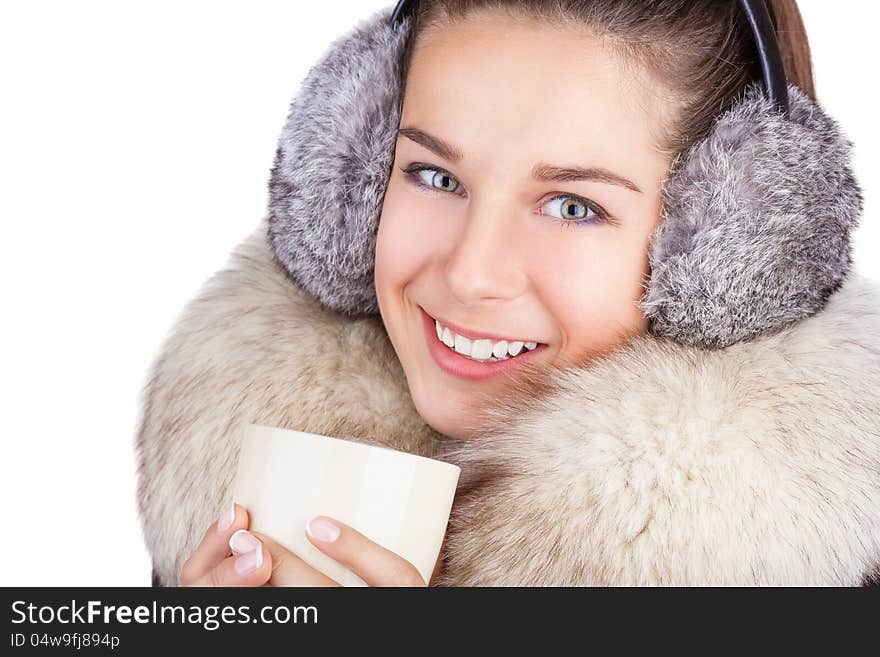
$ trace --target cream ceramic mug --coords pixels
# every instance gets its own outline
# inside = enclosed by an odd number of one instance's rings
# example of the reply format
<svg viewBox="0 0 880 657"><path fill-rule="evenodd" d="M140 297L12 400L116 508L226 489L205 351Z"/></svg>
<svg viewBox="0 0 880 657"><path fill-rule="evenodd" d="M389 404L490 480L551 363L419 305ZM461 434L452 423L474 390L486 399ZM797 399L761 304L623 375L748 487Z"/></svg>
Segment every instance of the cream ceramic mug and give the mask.
<svg viewBox="0 0 880 657"><path fill-rule="evenodd" d="M429 582L442 545L460 472L459 467L449 463L387 448L316 434L249 423L243 431L238 467L233 486L233 499L249 511L251 530L264 533L289 549L315 568L344 586L367 586L362 579L311 544L305 534L306 521L318 515L325 515L347 524L377 543L406 559L418 569L425 582Z"/></svg>

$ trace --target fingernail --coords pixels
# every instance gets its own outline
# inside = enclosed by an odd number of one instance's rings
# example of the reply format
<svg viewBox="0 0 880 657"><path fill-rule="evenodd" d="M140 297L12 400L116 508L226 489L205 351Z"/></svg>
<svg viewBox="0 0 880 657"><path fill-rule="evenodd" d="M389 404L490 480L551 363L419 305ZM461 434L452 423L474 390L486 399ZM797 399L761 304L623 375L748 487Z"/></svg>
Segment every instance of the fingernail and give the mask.
<svg viewBox="0 0 880 657"><path fill-rule="evenodd" d="M339 536L341 531L338 525L323 517L317 517L312 519L307 523L306 530L310 536L324 542L334 542Z"/></svg>
<svg viewBox="0 0 880 657"><path fill-rule="evenodd" d="M244 529L239 529L230 536L229 543L230 549L236 554L243 554L248 553L262 546L261 541Z"/></svg>
<svg viewBox="0 0 880 657"><path fill-rule="evenodd" d="M224 533L233 524L235 517L235 511L234 502L219 516L217 523L218 531Z"/></svg>
<svg viewBox="0 0 880 657"><path fill-rule="evenodd" d="M239 555L234 559L234 569L238 575L245 575L250 573L261 567L263 561L262 552L262 547L258 547L250 551Z"/></svg>

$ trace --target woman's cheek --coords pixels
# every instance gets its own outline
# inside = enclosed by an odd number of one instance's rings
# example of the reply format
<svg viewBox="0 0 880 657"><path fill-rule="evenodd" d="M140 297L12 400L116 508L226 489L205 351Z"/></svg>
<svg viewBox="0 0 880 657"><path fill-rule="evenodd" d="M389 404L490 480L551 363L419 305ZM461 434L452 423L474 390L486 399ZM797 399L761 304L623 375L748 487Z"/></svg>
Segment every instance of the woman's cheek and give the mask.
<svg viewBox="0 0 880 657"><path fill-rule="evenodd" d="M433 260L436 253L441 249L444 238L442 232L434 230L434 217L430 214L431 208L426 206L425 201L416 198L405 192L397 191L385 200L377 237L376 254L377 284L404 286L411 281Z"/></svg>

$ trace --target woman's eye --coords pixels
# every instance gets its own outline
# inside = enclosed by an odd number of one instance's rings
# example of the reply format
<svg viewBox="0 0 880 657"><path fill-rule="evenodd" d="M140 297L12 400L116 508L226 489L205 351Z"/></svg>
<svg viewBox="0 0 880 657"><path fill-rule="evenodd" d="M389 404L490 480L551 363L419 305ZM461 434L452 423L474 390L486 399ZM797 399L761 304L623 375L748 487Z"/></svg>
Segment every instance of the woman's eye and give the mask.
<svg viewBox="0 0 880 657"><path fill-rule="evenodd" d="M432 191L440 191L444 192L457 193L460 187L460 183L446 171L440 169L432 168L423 164L414 164L401 169L414 184L423 187L427 188Z"/></svg>
<svg viewBox="0 0 880 657"><path fill-rule="evenodd" d="M442 191L455 192L459 186L459 182L445 172L434 169L419 169L416 173L426 185Z"/></svg>
<svg viewBox="0 0 880 657"><path fill-rule="evenodd" d="M544 204L543 208L550 208L553 210L548 213L561 219L576 220L589 219L591 214L599 217L599 213L594 210L592 206L577 197L560 195L553 198Z"/></svg>
<svg viewBox="0 0 880 657"><path fill-rule="evenodd" d="M600 206L593 202L581 197L568 194L558 194L542 204L542 208L550 208L549 212L542 212L558 219L560 225L567 226L608 222L613 224L617 222ZM447 171L429 166L423 163L415 163L400 169L413 184L431 191L451 192L462 196L463 189L458 181Z"/></svg>

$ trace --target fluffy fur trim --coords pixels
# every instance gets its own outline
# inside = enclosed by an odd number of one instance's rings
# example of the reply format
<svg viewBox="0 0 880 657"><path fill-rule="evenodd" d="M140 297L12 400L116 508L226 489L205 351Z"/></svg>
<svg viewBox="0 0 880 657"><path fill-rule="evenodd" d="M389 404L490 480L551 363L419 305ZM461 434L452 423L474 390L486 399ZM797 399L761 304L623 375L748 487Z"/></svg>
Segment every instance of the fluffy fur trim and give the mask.
<svg viewBox="0 0 880 657"><path fill-rule="evenodd" d="M137 441L138 467L138 504L145 540L154 563L155 583L177 586L183 562L196 546L206 528L230 502L229 492L238 462L240 432L250 422L356 439L428 456L436 454L439 436L420 418L413 405L401 367L379 317L353 319L321 307L309 294L292 284L271 249L266 221L233 252L228 265L213 276L183 311L153 364L144 389Z"/></svg>
<svg viewBox="0 0 880 657"><path fill-rule="evenodd" d="M395 31L387 24L392 10L387 7L359 25L349 34L336 40L310 71L292 104L279 143L270 180L270 225L273 242L281 262L300 286L329 308L351 314L379 314L374 285L375 243L381 209L393 161L400 114L400 62L406 39L406 30Z"/></svg>
<svg viewBox="0 0 880 657"><path fill-rule="evenodd" d="M529 371L511 394L497 401L477 422L485 431L480 440L452 445L445 457L464 468L448 532L445 585L853 585L864 583L880 563L880 308L880 285L851 273L823 311L780 332L720 350L701 350L645 335L581 370Z"/></svg>
<svg viewBox="0 0 880 657"><path fill-rule="evenodd" d="M710 352L647 335L581 369L528 373L520 388L490 407L482 439L460 444L431 430L416 412L400 365L379 318L354 319L325 308L292 282L275 258L264 221L189 303L163 345L146 382L138 437L138 503L147 546L153 558L156 584L176 585L184 561L226 504L237 464L240 431L248 421L351 438L459 463L464 469L448 529L442 585L658 584L856 584L880 563L880 422L877 399L880 388L880 293L876 284L852 274L823 311L776 334Z"/></svg>
<svg viewBox="0 0 880 657"><path fill-rule="evenodd" d="M700 142L675 165L663 192L663 216L648 248L652 274L640 305L651 322L650 332L685 344L717 348L776 330L818 312L841 283L851 267L850 236L857 226L863 209L862 194L850 166L851 146L834 120L795 86L789 85L790 118L779 116L759 85L751 85L742 99L716 122L707 138Z"/></svg>

